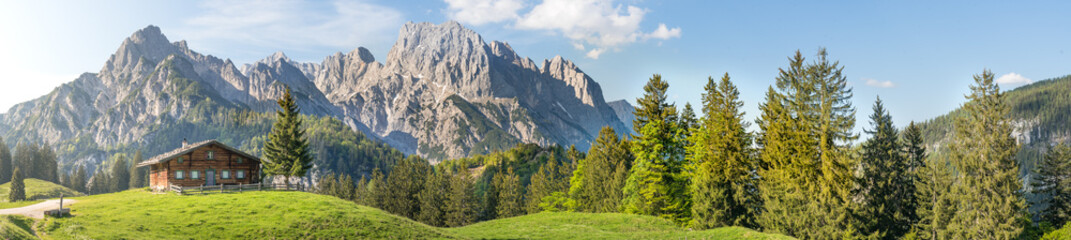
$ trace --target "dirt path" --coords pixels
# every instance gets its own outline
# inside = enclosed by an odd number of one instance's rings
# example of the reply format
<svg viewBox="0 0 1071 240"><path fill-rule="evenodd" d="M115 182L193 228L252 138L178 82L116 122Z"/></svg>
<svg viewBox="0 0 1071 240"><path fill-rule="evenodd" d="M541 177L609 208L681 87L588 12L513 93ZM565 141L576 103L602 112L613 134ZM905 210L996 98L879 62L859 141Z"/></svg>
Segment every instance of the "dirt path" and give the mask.
<svg viewBox="0 0 1071 240"><path fill-rule="evenodd" d="M0 215L12 215L17 214L39 219L43 218L45 210L56 209L59 207L59 199L51 199L43 202L27 206L15 208L0 209ZM69 204L77 202L77 200L71 199L65 199L63 203L65 208L70 206Z"/></svg>

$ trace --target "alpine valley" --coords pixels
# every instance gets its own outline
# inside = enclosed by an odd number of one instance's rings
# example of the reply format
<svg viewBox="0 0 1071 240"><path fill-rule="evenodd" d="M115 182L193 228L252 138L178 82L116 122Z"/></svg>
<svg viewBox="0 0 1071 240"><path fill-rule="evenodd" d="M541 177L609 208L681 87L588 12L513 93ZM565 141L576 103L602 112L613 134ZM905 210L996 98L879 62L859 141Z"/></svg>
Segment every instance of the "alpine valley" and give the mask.
<svg viewBox="0 0 1071 240"><path fill-rule="evenodd" d="M539 62L518 55L506 42L486 41L475 32L451 21L442 24L408 23L401 27L396 43L381 63L364 47L325 57L321 63L296 62L279 52L255 63L242 65L189 49L185 41L171 42L156 25L139 30L127 38L97 73L87 73L39 98L19 104L0 115L0 135L9 145L21 141L45 142L56 148L62 170L82 165L92 170L113 154L140 150L149 157L179 146L184 139L191 141L217 139L258 155L275 113L277 100L289 86L292 90L308 124L312 146L317 148L316 167L352 173L369 173L372 168L391 165L387 162L371 162L367 159L400 159L405 154L417 154L432 162L507 149L519 143L568 146L586 149L603 126L611 126L621 134L630 133L631 119L632 106L621 100L608 105L598 84L571 61L559 57Z"/></svg>

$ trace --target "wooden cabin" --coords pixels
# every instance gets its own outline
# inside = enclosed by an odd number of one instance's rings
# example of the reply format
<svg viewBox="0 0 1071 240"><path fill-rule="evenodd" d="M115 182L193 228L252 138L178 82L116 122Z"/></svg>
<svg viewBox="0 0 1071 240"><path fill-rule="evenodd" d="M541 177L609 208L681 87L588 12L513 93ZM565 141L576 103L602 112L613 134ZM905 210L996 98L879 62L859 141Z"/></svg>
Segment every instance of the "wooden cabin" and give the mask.
<svg viewBox="0 0 1071 240"><path fill-rule="evenodd" d="M168 191L170 184L184 187L199 186L211 186L221 184L243 184L260 183L261 160L257 157L243 152L214 140L210 140L189 144L184 139L182 147L154 157L137 165L139 167L150 166L150 187L155 191Z"/></svg>

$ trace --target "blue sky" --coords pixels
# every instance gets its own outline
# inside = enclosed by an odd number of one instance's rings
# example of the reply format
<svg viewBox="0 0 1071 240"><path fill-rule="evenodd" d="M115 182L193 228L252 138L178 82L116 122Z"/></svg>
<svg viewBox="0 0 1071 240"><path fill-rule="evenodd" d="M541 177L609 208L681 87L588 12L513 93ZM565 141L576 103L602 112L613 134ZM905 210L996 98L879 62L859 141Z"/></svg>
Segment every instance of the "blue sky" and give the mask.
<svg viewBox="0 0 1071 240"><path fill-rule="evenodd" d="M369 1L208 1L4 2L0 8L0 84L0 113L17 103L38 97L83 72L97 72L126 36L150 24L160 26L171 41L186 39L193 50L247 64L281 50L298 61L320 62L326 55L365 46L381 61L397 37L398 28L407 21L440 23L454 18L482 35L485 39L509 42L519 54L537 61L559 55L572 60L602 85L606 100L627 99L631 101L642 94L642 86L653 73L658 73L670 82L670 101L698 105L705 78L729 72L741 91L749 119L754 119L765 90L796 49L811 57L819 47L827 48L832 59L839 60L854 90L858 126L865 126L875 97L880 94L898 126L935 117L961 105L972 75L989 68L1001 79L1006 90L1031 82L1071 74L1071 18L1069 2L1011 1L707 1L516 0L494 1L479 0Z"/></svg>

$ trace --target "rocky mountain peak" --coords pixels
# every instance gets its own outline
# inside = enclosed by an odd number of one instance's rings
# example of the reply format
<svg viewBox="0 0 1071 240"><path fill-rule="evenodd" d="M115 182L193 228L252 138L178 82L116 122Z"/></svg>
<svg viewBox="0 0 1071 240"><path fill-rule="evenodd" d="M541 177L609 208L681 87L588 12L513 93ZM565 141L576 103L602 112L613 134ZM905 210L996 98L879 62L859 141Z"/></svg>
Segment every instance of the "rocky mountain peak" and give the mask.
<svg viewBox="0 0 1071 240"><path fill-rule="evenodd" d="M358 57L355 59L359 59L362 62L367 63L371 63L375 62L375 59L371 52L366 48L362 47L357 47L359 48L355 49L349 53L349 55Z"/></svg>

